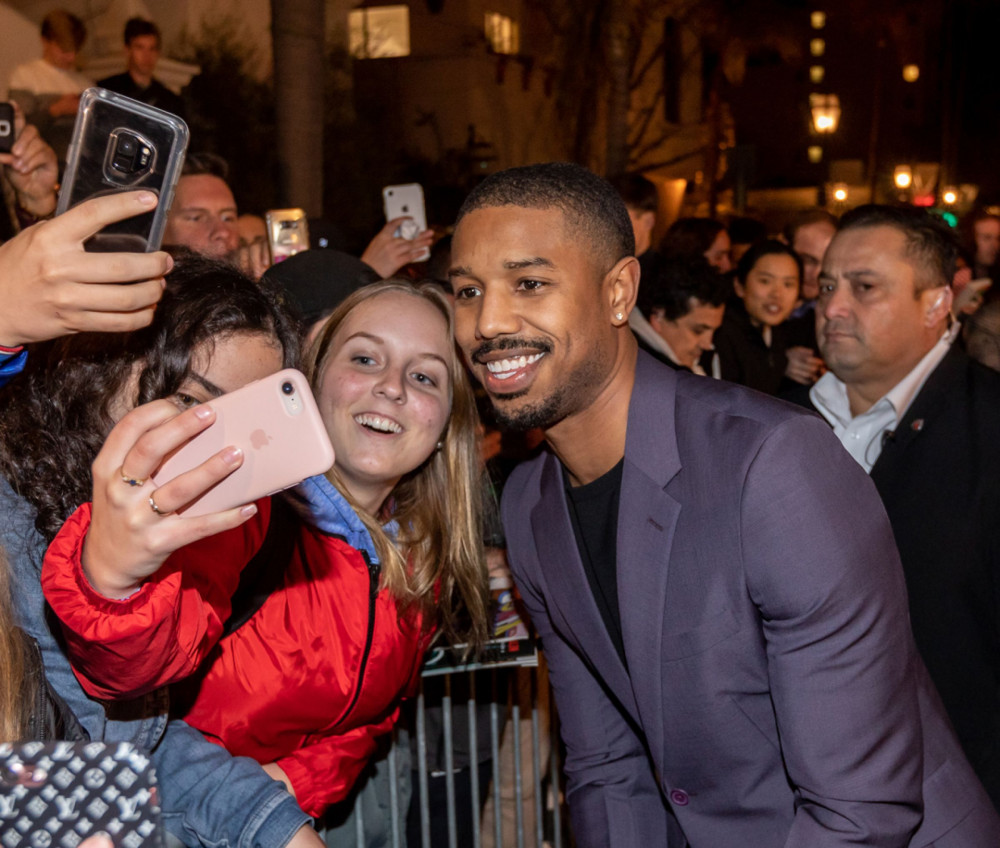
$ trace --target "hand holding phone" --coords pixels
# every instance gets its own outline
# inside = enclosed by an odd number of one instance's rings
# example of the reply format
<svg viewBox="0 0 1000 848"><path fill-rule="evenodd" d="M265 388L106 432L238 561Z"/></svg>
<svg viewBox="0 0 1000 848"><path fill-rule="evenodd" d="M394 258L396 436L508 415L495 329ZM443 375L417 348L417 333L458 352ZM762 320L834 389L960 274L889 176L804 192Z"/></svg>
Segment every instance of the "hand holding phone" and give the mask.
<svg viewBox="0 0 1000 848"><path fill-rule="evenodd" d="M93 588L107 597L125 597L138 589L146 578L158 570L172 552L199 539L239 526L256 512L253 501L330 469L333 463L333 449L303 374L289 368L180 414L172 401L160 400L134 409L115 426L95 461L92 518L82 557L84 570Z"/></svg>
<svg viewBox="0 0 1000 848"><path fill-rule="evenodd" d="M84 251L83 242L106 225L155 208L157 196L146 192L132 192L91 199L56 219L39 223L0 245L0 345L11 347L80 332L127 332L149 325L163 290L162 276L172 268L173 261L167 253L93 255Z"/></svg>
<svg viewBox="0 0 1000 848"><path fill-rule="evenodd" d="M400 218L404 219L398 225L394 234L398 238L412 241L427 230L427 224L423 189L418 183L386 186L383 190L383 200L386 219L390 221ZM430 255L429 247L420 251L412 261L426 261Z"/></svg>

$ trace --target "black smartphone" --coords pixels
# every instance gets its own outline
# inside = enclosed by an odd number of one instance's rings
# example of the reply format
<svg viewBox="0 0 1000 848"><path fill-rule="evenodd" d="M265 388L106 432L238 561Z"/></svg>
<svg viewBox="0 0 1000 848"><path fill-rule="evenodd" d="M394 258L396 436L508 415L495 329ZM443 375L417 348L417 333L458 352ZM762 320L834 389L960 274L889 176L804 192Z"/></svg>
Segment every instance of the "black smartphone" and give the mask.
<svg viewBox="0 0 1000 848"><path fill-rule="evenodd" d="M8 102L0 102L0 153L9 153L13 146L15 140L14 119L14 108L12 104Z"/></svg>
<svg viewBox="0 0 1000 848"><path fill-rule="evenodd" d="M189 137L188 127L179 117L101 88L90 88L82 94L58 202L57 215L92 197L118 192L142 189L153 191L160 199L156 209L112 224L89 239L84 248L96 252L122 251L147 252L159 250L175 186L180 174Z"/></svg>

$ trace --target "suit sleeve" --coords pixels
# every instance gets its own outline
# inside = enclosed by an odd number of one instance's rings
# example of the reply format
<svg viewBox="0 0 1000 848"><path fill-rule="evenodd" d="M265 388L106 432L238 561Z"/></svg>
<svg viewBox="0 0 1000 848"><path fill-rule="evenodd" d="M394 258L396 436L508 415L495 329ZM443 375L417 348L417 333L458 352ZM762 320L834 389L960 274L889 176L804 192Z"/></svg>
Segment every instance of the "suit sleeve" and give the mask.
<svg viewBox="0 0 1000 848"><path fill-rule="evenodd" d="M741 506L741 541L748 589L762 616L771 689L787 772L800 798L786 846L905 846L922 819L922 738L916 691L915 655L909 623L906 588L889 523L873 484L820 420L798 416L777 427L765 441L747 471Z"/></svg>
<svg viewBox="0 0 1000 848"><path fill-rule="evenodd" d="M123 600L111 600L94 591L85 577L81 563L82 548L90 523L90 504L83 505L68 519L46 552L42 573L42 584L46 599L60 621L66 649L79 682L90 696L105 699L133 698L187 677L198 667L218 641L231 609L231 598L239 582L240 573L263 542L269 515L269 500L258 501L258 515L238 528L200 540L175 552L138 592Z"/></svg>
<svg viewBox="0 0 1000 848"><path fill-rule="evenodd" d="M607 689L553 626L546 609L543 590L539 589L539 562L532 546L508 531L508 556L521 597L542 643L557 704L562 739L565 745L566 798L569 804L575 839L580 848L600 848L612 844L626 848L643 848L646 834L656 834L662 840L668 829L667 811L641 739ZM520 493L511 480L503 496L504 527L518 527L524 518L513 516Z"/></svg>

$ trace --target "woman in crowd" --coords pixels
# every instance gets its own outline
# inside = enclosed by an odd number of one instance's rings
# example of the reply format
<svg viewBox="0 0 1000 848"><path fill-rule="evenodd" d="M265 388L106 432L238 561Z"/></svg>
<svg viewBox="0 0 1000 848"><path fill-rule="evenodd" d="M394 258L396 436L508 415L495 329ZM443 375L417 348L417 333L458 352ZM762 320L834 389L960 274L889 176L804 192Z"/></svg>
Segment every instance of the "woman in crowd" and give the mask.
<svg viewBox="0 0 1000 848"><path fill-rule="evenodd" d="M163 513L186 503L166 487L124 485L122 477L143 481L186 435L138 408L114 430L94 465L94 502L75 513L48 552L44 578L48 600L64 623L71 654L91 693L103 696L132 696L199 671L185 691L184 713L188 721L235 754L253 757L288 785L304 810L314 816L345 796L375 747L376 739L392 727L402 696L414 685L429 635L438 627L447 638L483 638L486 627L486 581L481 547L475 405L453 341L449 305L435 287L390 280L370 285L349 296L328 321L310 354L310 380L335 451L336 465L326 477L312 478L299 488L293 543L282 577L245 624L217 644L204 637L198 623L227 618L226 588L256 549L251 531L236 534L223 545L212 539L173 554L148 555L158 535L191 519L151 513L150 496ZM265 501L250 527L261 528L272 510ZM190 586L198 600L180 617L172 612L191 602ZM468 622L455 619L461 602L468 611Z"/></svg>
<svg viewBox="0 0 1000 848"><path fill-rule="evenodd" d="M303 844L317 844L307 817L285 790L252 762L233 757L179 720L167 723L165 693L153 693L129 704L106 704L87 697L71 670L60 641L51 633L39 576L45 547L73 509L92 495L91 465L109 430L135 405L161 397L154 410L165 419L211 423L177 410L211 385L226 392L297 361L297 340L292 326L271 295L228 266L190 257L178 262L163 292L161 280L143 284L164 293L161 303L133 321L153 324L125 335L85 333L32 349L26 369L0 392L0 539L10 560L16 622L40 647L46 677L93 740L128 741L151 752L159 778L165 825L184 842ZM3 250L22 240L35 249L4 254L5 280L30 279L32 256L59 258L59 268L97 273L109 280L134 264L139 273L155 260L160 269L166 255L105 257L83 252L77 228L99 209L111 220L135 209L135 196L123 195L94 202L91 209L71 212L16 237ZM236 510L181 529L187 541L246 521L247 516ZM82 301L108 289L111 295L137 287L61 282L57 284ZM239 462L238 455L221 462L223 475ZM206 635L219 634L220 622L206 622ZM38 289L49 293L56 280ZM159 543L178 541L171 534Z"/></svg>
<svg viewBox="0 0 1000 848"><path fill-rule="evenodd" d="M741 259L736 271L734 283L735 296L727 303L723 323L713 338L722 378L771 394L776 394L789 366L783 325L792 312L798 296L801 278L801 261L787 245L770 239L751 247Z"/></svg>

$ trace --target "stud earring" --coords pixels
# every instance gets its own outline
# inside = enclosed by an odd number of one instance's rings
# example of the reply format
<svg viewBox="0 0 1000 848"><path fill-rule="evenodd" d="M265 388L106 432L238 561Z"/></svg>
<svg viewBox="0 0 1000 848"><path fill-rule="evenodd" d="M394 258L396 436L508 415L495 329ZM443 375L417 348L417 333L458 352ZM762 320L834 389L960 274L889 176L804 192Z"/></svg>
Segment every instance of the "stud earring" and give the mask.
<svg viewBox="0 0 1000 848"><path fill-rule="evenodd" d="M622 312L616 312L615 315L616 320L621 321L624 317Z"/></svg>
<svg viewBox="0 0 1000 848"><path fill-rule="evenodd" d="M443 441L438 441L436 445L436 450L439 451L443 448Z"/></svg>

